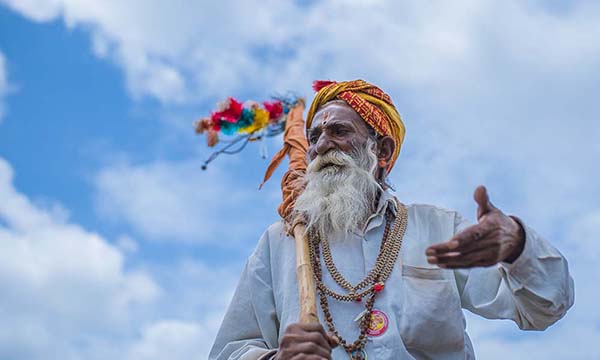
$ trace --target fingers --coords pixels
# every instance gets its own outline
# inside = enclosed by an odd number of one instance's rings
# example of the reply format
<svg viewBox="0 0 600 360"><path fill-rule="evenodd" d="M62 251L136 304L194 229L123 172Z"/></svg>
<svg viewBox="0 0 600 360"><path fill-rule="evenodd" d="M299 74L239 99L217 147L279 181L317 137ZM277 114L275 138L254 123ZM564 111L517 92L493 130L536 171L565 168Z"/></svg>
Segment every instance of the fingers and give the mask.
<svg viewBox="0 0 600 360"><path fill-rule="evenodd" d="M458 267L480 266L491 265L496 262L500 251L500 245L495 229L484 224L476 224L462 231L446 242L430 246L426 251L427 259L428 263L444 267L444 265ZM479 263L480 257L485 255L485 260L483 265ZM494 262L487 263L488 259Z"/></svg>
<svg viewBox="0 0 600 360"><path fill-rule="evenodd" d="M317 322L312 322L314 323L297 323L289 325L291 326L296 326L303 330L307 332L318 332L322 334L320 335L326 336L327 334L321 324Z"/></svg>
<svg viewBox="0 0 600 360"><path fill-rule="evenodd" d="M473 250L486 248L493 244L498 242L498 230L493 226L486 224L477 224L467 228L454 236L454 237L449 240L458 242L458 246L453 250L463 253L471 252Z"/></svg>
<svg viewBox="0 0 600 360"><path fill-rule="evenodd" d="M314 332L310 332L305 335L305 340L303 340L308 342L304 344L311 344L316 345L321 349L327 353L330 353L331 349L331 347L329 343L327 338L323 337L321 334Z"/></svg>
<svg viewBox="0 0 600 360"><path fill-rule="evenodd" d="M475 251L465 254L460 254L456 255L454 254L437 258L438 263L437 264L439 267L452 269L459 268L467 268L479 266L490 266L496 264L498 261L499 248L493 247Z"/></svg>
<svg viewBox="0 0 600 360"><path fill-rule="evenodd" d="M481 185L476 188L474 195L474 200L478 205L477 216L478 221L481 217L495 209L495 208L491 203L488 196L486 187Z"/></svg>
<svg viewBox="0 0 600 360"><path fill-rule="evenodd" d="M278 353L280 359L292 359L301 354L301 358L316 359L331 359L331 354L332 346L336 346L338 341L337 338L327 333L319 323L295 323L288 326L280 342L280 348Z"/></svg>
<svg viewBox="0 0 600 360"><path fill-rule="evenodd" d="M494 250L497 254L500 250L500 244L494 241L488 241L486 242L481 242L476 245L472 246L468 248L461 249L460 251L449 252L441 254L436 254L434 257L438 260L437 263L443 262L445 258L453 258L461 256L465 256L487 250Z"/></svg>
<svg viewBox="0 0 600 360"><path fill-rule="evenodd" d="M329 337L325 332L323 328L320 324L316 323L314 324L293 324L289 326L291 327L296 326L296 329L291 329L291 331L287 331L285 336L290 335L286 340L294 343L299 342L309 342L314 343L330 351L331 349Z"/></svg>
<svg viewBox="0 0 600 360"><path fill-rule="evenodd" d="M485 224L475 224L458 233L449 240L445 242L432 245L427 249L426 254L429 256L434 256L450 252L461 252L483 245L478 243L489 238L493 231L494 230Z"/></svg>
<svg viewBox="0 0 600 360"><path fill-rule="evenodd" d="M331 350L328 346L329 351L313 342L303 342L295 345L294 350L295 353L316 356L320 358L331 359Z"/></svg>
<svg viewBox="0 0 600 360"><path fill-rule="evenodd" d="M436 254L440 254L453 251L458 248L460 244L458 240L454 238L452 238L452 239L446 242L435 244L428 247L426 251L426 255L431 256L435 256Z"/></svg>

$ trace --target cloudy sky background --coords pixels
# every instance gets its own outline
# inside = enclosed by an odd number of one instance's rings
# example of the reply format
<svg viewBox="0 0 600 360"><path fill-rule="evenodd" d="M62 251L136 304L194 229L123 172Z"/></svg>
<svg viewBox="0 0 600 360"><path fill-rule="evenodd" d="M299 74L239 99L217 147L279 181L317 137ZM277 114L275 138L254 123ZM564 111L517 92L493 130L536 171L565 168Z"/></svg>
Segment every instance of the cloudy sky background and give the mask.
<svg viewBox="0 0 600 360"><path fill-rule="evenodd" d="M406 122L408 136L391 179L402 202L430 203L457 210L474 220L476 208L471 195L477 184L487 184L493 202L507 212L516 214L552 241L569 259L576 287L576 304L563 320L544 332L521 332L510 322L484 320L468 315L468 327L479 358L582 359L600 358L600 313L597 309L600 218L600 140L600 4L595 1L357 1L182 1L0 0L0 295L0 359L204 359L244 263L265 227L277 220L280 170L260 192L256 190L267 164L253 143L240 156L219 158L203 173L199 166L211 152L192 130L191 121L210 112L216 102L230 95L243 99L262 100L290 89L311 99L311 80L362 78L377 84L390 93ZM267 141L270 156L280 147L280 138Z"/></svg>

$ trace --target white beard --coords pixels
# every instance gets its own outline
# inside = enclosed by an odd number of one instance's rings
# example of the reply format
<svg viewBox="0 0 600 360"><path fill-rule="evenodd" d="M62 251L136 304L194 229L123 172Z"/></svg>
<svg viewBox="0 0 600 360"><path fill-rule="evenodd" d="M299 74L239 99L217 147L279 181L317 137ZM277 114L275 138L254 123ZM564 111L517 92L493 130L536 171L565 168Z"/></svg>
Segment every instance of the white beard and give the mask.
<svg viewBox="0 0 600 360"><path fill-rule="evenodd" d="M330 234L336 232L347 233L356 230L364 224L369 216L373 213L378 193L383 190L374 175L377 163L377 158L374 151L375 140L369 139L365 147L356 148L350 155L338 150L332 150L322 156L318 156L308 165L305 177L306 184L305 191L296 199L294 210L303 215L307 222L307 228L323 234Z"/></svg>

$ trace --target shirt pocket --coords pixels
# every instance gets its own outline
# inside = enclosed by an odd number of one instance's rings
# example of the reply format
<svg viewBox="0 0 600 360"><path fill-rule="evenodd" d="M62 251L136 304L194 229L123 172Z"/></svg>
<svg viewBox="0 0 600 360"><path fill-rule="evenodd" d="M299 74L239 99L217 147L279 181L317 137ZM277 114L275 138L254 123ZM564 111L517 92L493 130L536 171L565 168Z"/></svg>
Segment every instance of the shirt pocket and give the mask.
<svg viewBox="0 0 600 360"><path fill-rule="evenodd" d="M444 269L419 267L406 265L402 265L403 300L400 308L399 331L405 346L409 348L432 351L461 350L464 346L464 319L454 278L453 273Z"/></svg>

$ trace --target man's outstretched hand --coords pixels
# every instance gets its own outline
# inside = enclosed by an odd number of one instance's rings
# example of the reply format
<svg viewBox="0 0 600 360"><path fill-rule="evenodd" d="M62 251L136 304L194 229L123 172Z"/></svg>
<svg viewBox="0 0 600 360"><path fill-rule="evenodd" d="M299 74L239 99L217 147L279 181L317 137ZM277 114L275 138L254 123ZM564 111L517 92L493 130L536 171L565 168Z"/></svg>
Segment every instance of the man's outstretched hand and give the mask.
<svg viewBox="0 0 600 360"><path fill-rule="evenodd" d="M492 205L487 194L485 186L480 186L475 190L474 198L478 205L477 215L478 223L467 228L456 234L448 241L430 246L426 251L427 259L430 264L436 264L443 268L468 268L482 266L490 266L500 262L513 262L522 252L525 242L525 232L519 223Z"/></svg>

